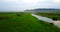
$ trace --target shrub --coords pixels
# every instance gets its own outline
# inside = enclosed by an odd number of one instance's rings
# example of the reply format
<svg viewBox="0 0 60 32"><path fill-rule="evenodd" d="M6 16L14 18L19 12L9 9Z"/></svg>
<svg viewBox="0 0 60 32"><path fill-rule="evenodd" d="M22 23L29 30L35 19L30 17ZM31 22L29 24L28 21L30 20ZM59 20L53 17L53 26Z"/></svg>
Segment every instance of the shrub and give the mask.
<svg viewBox="0 0 60 32"><path fill-rule="evenodd" d="M57 17L52 17L53 20L58 20Z"/></svg>
<svg viewBox="0 0 60 32"><path fill-rule="evenodd" d="M18 13L17 16L20 16Z"/></svg>

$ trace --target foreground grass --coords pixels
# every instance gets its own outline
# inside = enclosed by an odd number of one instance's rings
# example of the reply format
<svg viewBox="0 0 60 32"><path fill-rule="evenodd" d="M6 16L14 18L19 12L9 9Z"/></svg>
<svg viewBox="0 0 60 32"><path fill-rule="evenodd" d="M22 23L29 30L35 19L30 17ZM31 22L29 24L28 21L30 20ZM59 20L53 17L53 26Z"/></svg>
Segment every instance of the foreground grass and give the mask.
<svg viewBox="0 0 60 32"><path fill-rule="evenodd" d="M35 13L38 15L50 18L54 20L60 20L60 13Z"/></svg>
<svg viewBox="0 0 60 32"><path fill-rule="evenodd" d="M30 13L19 13L20 15L17 15L17 13L8 13L8 14L7 13L5 14L4 12L3 14L0 14L0 17L2 17L0 18L1 20L0 20L0 32L60 32L60 29L55 26L50 24L46 22L41 21L37 20L35 17L32 16L31 15ZM1 18L2 18L2 19Z"/></svg>

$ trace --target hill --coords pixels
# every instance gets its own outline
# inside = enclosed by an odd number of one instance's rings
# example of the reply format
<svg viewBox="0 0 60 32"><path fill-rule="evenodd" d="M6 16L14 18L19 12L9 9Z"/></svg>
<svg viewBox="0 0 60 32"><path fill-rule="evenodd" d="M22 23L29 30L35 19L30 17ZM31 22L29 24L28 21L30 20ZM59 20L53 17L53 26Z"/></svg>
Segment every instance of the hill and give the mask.
<svg viewBox="0 0 60 32"><path fill-rule="evenodd" d="M60 12L60 9L54 9L48 8L50 9L46 8L39 8L37 9L25 10L25 12Z"/></svg>

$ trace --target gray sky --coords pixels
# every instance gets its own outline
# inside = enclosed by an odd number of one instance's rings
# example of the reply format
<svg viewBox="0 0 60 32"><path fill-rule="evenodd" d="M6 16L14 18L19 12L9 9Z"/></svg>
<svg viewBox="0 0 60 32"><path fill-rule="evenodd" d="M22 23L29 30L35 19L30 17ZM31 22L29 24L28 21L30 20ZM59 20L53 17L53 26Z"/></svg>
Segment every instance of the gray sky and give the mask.
<svg viewBox="0 0 60 32"><path fill-rule="evenodd" d="M30 9L41 8L59 8L60 10L60 0L0 0L0 11L22 11L26 9Z"/></svg>

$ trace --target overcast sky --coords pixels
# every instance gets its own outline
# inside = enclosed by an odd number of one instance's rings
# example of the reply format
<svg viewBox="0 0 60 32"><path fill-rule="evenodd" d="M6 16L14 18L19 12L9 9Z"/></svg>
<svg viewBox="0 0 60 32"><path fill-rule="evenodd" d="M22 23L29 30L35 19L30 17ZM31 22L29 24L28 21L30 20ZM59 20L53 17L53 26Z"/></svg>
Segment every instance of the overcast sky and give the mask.
<svg viewBox="0 0 60 32"><path fill-rule="evenodd" d="M60 10L60 0L0 0L0 11L22 11L26 9L30 9L41 8L59 8Z"/></svg>

